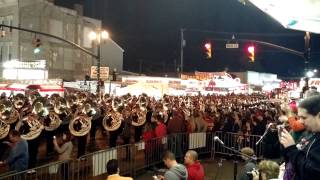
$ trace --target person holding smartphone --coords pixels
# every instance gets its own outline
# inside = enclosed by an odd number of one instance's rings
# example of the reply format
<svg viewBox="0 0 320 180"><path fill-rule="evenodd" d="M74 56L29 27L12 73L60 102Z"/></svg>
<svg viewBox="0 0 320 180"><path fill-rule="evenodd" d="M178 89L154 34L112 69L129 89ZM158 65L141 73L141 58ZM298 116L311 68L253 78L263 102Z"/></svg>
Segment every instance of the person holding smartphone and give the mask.
<svg viewBox="0 0 320 180"><path fill-rule="evenodd" d="M53 136L53 140L54 148L58 153L59 155L59 161L66 161L70 159L71 159L71 154L73 149L73 145L71 140L72 138L71 132L67 131L63 134L62 140L62 144L61 146L58 144L56 136ZM62 178L62 179L67 180L69 179L69 167L68 162L64 163L60 166L60 171Z"/></svg>
<svg viewBox="0 0 320 180"><path fill-rule="evenodd" d="M304 125L307 131L313 132L310 137L306 137L297 144L291 134L285 129L282 130L280 137L280 141L284 148L284 155L286 162L290 162L294 168L295 176L294 174L295 179L299 180L303 180L308 179L308 180L319 179L318 175L320 172L320 155L319 157L320 146L320 96L318 95L307 98L300 103L299 102L298 111L298 116Z"/></svg>
<svg viewBox="0 0 320 180"><path fill-rule="evenodd" d="M57 142L57 140L56 136L53 136L53 140L54 148L59 155L59 160L62 161L69 160L71 158L72 148L73 150L73 145L71 139L71 133L67 131L67 132L64 133L62 139L62 143L60 146Z"/></svg>

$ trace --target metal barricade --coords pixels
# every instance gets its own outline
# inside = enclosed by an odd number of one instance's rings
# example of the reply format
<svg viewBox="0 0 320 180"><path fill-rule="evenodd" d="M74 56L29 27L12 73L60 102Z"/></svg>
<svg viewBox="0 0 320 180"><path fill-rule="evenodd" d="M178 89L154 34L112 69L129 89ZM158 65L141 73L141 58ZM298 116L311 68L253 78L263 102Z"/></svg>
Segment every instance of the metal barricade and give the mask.
<svg viewBox="0 0 320 180"><path fill-rule="evenodd" d="M71 165L70 161L58 161L60 162L55 162L31 169L25 171L8 174L7 173L4 177L0 175L0 179L3 180L54 180L67 180L72 179L72 176L73 168Z"/></svg>
<svg viewBox="0 0 320 180"><path fill-rule="evenodd" d="M123 175L132 175L132 167L133 159L135 155L133 150L134 146L131 144L126 144L128 145L117 146L117 147L99 151L92 153L84 155L74 162L75 164L75 179L79 180L96 179L105 179L107 172L106 166L108 161L112 159L116 159L118 160L118 164L121 171L120 173Z"/></svg>
<svg viewBox="0 0 320 180"><path fill-rule="evenodd" d="M0 179L11 180L18 180L22 179L27 180L31 179L44 180L58 179L69 180L105 179L107 175L106 166L107 162L112 159L117 159L118 161L121 175L127 175L135 177L137 172L146 168L162 163L162 156L165 151L169 150L173 152L180 163L183 163L184 154L189 150L194 150L198 152L200 158L213 158L215 154L230 155L234 153L225 148L220 144L214 141L214 137L217 136L224 142L226 146L239 150L244 147L248 147L253 148L258 158L262 156L262 144L256 146L256 142L259 140L260 136L252 135L245 136L240 134L232 133L219 132L205 132L187 133L175 134L136 143L119 146L87 154L77 160L69 161L57 162L35 168L30 170L12 174L0 175ZM27 174L32 170L36 172L33 174Z"/></svg>
<svg viewBox="0 0 320 180"><path fill-rule="evenodd" d="M262 144L256 145L256 143L260 138L262 136L254 135L244 135L236 133L225 132L217 131L214 135L218 137L224 142L225 146L232 148L239 151L241 148L248 147L252 148L258 158L262 157ZM225 148L219 143L215 142L214 145L213 151L213 155L217 154L230 155L235 154L232 151Z"/></svg>

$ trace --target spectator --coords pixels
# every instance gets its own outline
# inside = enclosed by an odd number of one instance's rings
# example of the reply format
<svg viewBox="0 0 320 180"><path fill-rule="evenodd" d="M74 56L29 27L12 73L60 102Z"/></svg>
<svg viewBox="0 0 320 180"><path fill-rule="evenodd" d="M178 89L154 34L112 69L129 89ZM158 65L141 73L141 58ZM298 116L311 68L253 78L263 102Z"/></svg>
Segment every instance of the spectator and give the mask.
<svg viewBox="0 0 320 180"><path fill-rule="evenodd" d="M298 114L300 118L305 126L306 130L313 132L312 137L306 138L297 145L296 144L292 136L284 129L281 134L280 141L285 149L284 155L286 162L291 162L295 170L295 179L299 180L303 180L307 179L309 180L318 179L318 175L320 172L319 166L320 162L319 154L320 148L319 136L320 128L320 96L313 96L302 101L299 105L298 110Z"/></svg>
<svg viewBox="0 0 320 180"><path fill-rule="evenodd" d="M59 155L59 160L62 161L69 160L71 158L72 148L73 150L73 145L71 139L71 135L68 131L63 134L63 142L62 146L59 146L57 142L55 135L53 140L54 148L58 153Z"/></svg>
<svg viewBox="0 0 320 180"><path fill-rule="evenodd" d="M241 149L242 157L243 160L245 160L245 165L243 169L240 173L239 178L239 180L250 180L250 178L247 173L253 171L256 167L256 163L253 157L254 157L254 150L248 147L246 147Z"/></svg>
<svg viewBox="0 0 320 180"><path fill-rule="evenodd" d="M180 164L177 163L175 156L172 152L168 151L164 154L163 160L165 164L169 169L164 175L165 176L161 176L160 179L165 180L187 180L188 176L188 174L187 170L184 165Z"/></svg>
<svg viewBox="0 0 320 180"><path fill-rule="evenodd" d="M154 156L153 155L154 141L152 140L155 136L150 122L147 122L144 127L143 139L145 143L145 164L149 165L150 163L151 165Z"/></svg>
<svg viewBox="0 0 320 180"><path fill-rule="evenodd" d="M118 161L116 159L112 159L108 161L107 166L107 171L108 175L107 180L134 180L130 177L124 177L119 175L120 171L118 164Z"/></svg>
<svg viewBox="0 0 320 180"><path fill-rule="evenodd" d="M58 152L59 156L59 161L65 161L70 159L71 158L72 148L73 150L73 145L71 141L71 135L69 131L66 131L63 135L63 143L61 147L58 144L55 136L53 136L53 139L54 149ZM62 164L60 168L61 174L63 179L65 180L69 179L69 166L67 161L66 163Z"/></svg>
<svg viewBox="0 0 320 180"><path fill-rule="evenodd" d="M268 160L262 160L258 165L259 172L258 173L255 169L252 174L253 176L253 180L276 180L278 179L280 167L279 166L276 162Z"/></svg>
<svg viewBox="0 0 320 180"><path fill-rule="evenodd" d="M28 149L28 142L20 137L20 133L16 130L11 130L9 134L9 140L12 142L6 142L11 148L11 150L8 158L4 161L0 161L0 165L8 164L11 171L23 171L27 169L28 167L29 156Z"/></svg>
<svg viewBox="0 0 320 180"><path fill-rule="evenodd" d="M187 169L188 175L188 176L187 180L204 180L204 171L203 167L198 160L198 156L197 152L193 150L189 150L185 155L184 160Z"/></svg>

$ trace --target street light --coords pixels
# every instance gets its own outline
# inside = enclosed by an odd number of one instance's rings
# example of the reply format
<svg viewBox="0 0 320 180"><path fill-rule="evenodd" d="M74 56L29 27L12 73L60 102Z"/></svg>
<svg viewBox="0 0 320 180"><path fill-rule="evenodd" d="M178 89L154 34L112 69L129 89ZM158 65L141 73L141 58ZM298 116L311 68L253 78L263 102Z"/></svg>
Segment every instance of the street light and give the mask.
<svg viewBox="0 0 320 180"><path fill-rule="evenodd" d="M98 30L97 32L91 31L88 36L89 36L89 39L96 43L97 47L97 88L96 90L99 95L100 95L100 69L101 63L100 48L100 44L102 40L110 39L109 38L109 33L107 31L103 30Z"/></svg>
<svg viewBox="0 0 320 180"><path fill-rule="evenodd" d="M312 78L314 76L314 72L312 71L308 71L306 74L306 75L308 78Z"/></svg>

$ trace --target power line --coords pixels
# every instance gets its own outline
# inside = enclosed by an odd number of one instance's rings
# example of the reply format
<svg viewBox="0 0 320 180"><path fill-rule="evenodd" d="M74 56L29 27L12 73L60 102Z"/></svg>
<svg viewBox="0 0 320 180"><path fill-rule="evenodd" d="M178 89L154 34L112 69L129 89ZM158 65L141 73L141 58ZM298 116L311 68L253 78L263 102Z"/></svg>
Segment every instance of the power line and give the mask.
<svg viewBox="0 0 320 180"><path fill-rule="evenodd" d="M274 37L296 37L303 36L303 34L301 33L250 33L232 32L221 32L208 30L192 29L183 29L187 32L197 32L213 34L226 35L231 35L229 36L235 35L252 36L257 36Z"/></svg>

